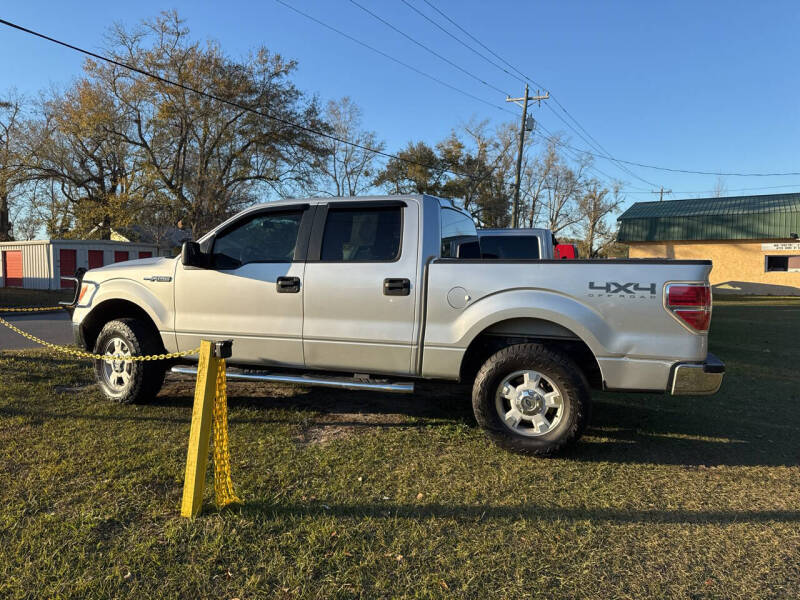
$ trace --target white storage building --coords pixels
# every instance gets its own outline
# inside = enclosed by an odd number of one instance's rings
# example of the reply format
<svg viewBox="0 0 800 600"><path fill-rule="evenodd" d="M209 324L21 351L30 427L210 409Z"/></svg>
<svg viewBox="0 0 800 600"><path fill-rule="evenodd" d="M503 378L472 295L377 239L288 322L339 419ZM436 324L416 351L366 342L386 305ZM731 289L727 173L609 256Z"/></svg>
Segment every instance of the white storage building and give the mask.
<svg viewBox="0 0 800 600"><path fill-rule="evenodd" d="M82 267L88 269L123 261L158 256L158 247L153 244L99 240L36 240L24 241L0 242L0 287L18 287L32 289L53 290L72 287L72 282L61 278L74 276L75 270Z"/></svg>

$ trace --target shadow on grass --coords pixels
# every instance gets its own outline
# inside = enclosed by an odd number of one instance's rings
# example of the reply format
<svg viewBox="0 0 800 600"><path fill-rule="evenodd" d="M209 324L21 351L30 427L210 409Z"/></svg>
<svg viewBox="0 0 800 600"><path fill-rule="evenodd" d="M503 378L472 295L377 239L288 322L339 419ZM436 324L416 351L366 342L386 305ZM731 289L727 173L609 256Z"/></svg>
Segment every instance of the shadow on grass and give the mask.
<svg viewBox="0 0 800 600"><path fill-rule="evenodd" d="M397 394L317 388L293 388L293 395L269 394L270 384L228 382L228 405L232 412L237 409L272 410L277 409L336 415L400 415L413 418L437 420L445 420L452 424L475 424L470 401L470 391L468 387L458 385L422 383L417 385L415 394ZM193 398L185 392L179 395L160 395L147 406L192 408ZM377 425L377 421L370 420L356 423L362 425ZM238 418L233 414L230 419L233 424ZM332 424L341 425L344 421L338 420ZM278 386L282 391L290 388Z"/></svg>
<svg viewBox="0 0 800 600"><path fill-rule="evenodd" d="M534 521L585 521L590 520L594 523L626 524L630 523L699 524L717 524L775 522L800 523L800 511L773 510L761 511L698 511L676 510L641 510L549 507L531 506L514 506L431 504L367 503L359 504L326 504L316 503L305 505L277 504L259 501L254 501L222 510L236 512L256 518L289 516L294 517L314 517L327 515L339 518L365 518L450 519L476 521L492 519L516 521L522 519Z"/></svg>

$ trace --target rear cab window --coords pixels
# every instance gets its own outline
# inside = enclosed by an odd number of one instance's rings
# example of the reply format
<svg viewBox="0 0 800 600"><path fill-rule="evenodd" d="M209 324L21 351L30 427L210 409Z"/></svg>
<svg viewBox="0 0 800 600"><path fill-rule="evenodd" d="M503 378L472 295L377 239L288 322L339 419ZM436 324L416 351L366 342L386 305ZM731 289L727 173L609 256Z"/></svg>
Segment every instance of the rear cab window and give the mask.
<svg viewBox="0 0 800 600"><path fill-rule="evenodd" d="M481 235L480 240L481 250L484 258L497 259L540 259L540 240L538 236L532 235Z"/></svg>
<svg viewBox="0 0 800 600"><path fill-rule="evenodd" d="M459 211L447 208L441 208L441 241L440 258L480 258L480 249L476 227L471 217Z"/></svg>

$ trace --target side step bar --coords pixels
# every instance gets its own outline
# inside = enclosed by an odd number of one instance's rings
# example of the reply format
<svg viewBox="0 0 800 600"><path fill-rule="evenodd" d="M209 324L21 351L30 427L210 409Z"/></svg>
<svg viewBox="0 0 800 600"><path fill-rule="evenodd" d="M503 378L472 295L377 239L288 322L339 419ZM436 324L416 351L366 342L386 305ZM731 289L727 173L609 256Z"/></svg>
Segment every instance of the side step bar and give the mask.
<svg viewBox="0 0 800 600"><path fill-rule="evenodd" d="M343 389L362 390L396 393L414 393L414 382L378 382L360 381L352 379L329 377L316 377L285 375L270 373L243 373L227 370L226 377L230 380L237 380L295 384ZM189 366L175 366L171 368L172 373L191 375L197 375L197 368Z"/></svg>

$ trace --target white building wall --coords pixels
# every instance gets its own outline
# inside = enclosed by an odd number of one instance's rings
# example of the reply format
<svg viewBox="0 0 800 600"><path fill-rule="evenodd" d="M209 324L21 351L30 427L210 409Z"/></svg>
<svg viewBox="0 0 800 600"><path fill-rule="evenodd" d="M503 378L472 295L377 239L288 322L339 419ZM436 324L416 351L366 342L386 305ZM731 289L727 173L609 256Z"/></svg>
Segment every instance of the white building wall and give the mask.
<svg viewBox="0 0 800 600"><path fill-rule="evenodd" d="M6 242L0 243L0 287L5 287L5 282L3 278L4 270L2 252L20 250L22 254L23 268L23 287L29 289L50 289L50 250L48 241L40 241L38 242Z"/></svg>
<svg viewBox="0 0 800 600"><path fill-rule="evenodd" d="M131 242L119 242L100 240L41 240L43 241L0 242L0 287L6 287L3 277L2 250L21 250L23 263L23 287L29 289L46 289L55 290L60 289L60 249L76 249L76 268L88 268L89 250L103 250L104 266L114 263L115 251L128 251L128 260L137 260L140 252L151 252L154 258L160 255L158 247L154 245Z"/></svg>

